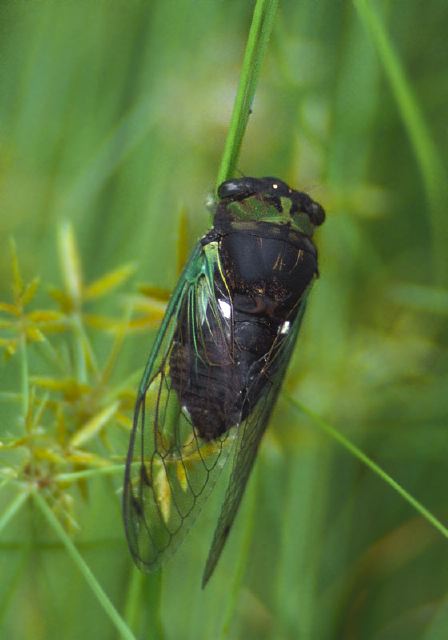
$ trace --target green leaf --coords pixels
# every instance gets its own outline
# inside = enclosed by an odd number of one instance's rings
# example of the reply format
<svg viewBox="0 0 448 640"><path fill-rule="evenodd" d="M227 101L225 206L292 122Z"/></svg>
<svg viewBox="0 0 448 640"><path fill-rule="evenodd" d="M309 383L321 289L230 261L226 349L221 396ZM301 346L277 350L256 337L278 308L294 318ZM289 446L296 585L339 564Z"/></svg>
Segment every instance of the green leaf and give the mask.
<svg viewBox="0 0 448 640"><path fill-rule="evenodd" d="M112 419L119 406L119 402L117 400L103 409L90 419L84 426L77 430L77 431L71 439L70 444L71 447L78 447L83 445L97 435L102 428Z"/></svg>
<svg viewBox="0 0 448 640"><path fill-rule="evenodd" d="M25 328L25 333L27 341L32 342L41 342L45 340L45 338L43 334L37 327L29 326Z"/></svg>
<svg viewBox="0 0 448 640"><path fill-rule="evenodd" d="M73 378L67 378L40 376L32 376L31 379L32 384L38 387L52 391L59 391L63 393L65 398L73 401L90 392L91 389L89 385L79 382Z"/></svg>
<svg viewBox="0 0 448 640"><path fill-rule="evenodd" d="M49 290L49 294L55 301L59 305L61 309L65 314L69 314L73 312L74 308L74 304L72 298L65 292L52 286Z"/></svg>
<svg viewBox="0 0 448 640"><path fill-rule="evenodd" d="M0 302L0 311L12 315L16 317L20 316L20 309L19 309L13 304Z"/></svg>
<svg viewBox="0 0 448 640"><path fill-rule="evenodd" d="M135 271L134 265L129 264L118 268L106 274L88 285L83 292L85 300L91 300L99 298L109 293L118 287L129 278L131 274Z"/></svg>
<svg viewBox="0 0 448 640"><path fill-rule="evenodd" d="M164 303L168 302L171 296L171 291L169 290L157 287L147 284L142 284L138 286L138 291L148 298L152 298L157 301Z"/></svg>
<svg viewBox="0 0 448 640"><path fill-rule="evenodd" d="M65 316L60 312L52 310L36 310L28 313L27 316L28 320L34 323L39 324L52 324L65 323Z"/></svg>
<svg viewBox="0 0 448 640"><path fill-rule="evenodd" d="M94 329L111 332L121 331L126 325L124 325L122 320L96 314L83 314L83 320L85 325Z"/></svg>
<svg viewBox="0 0 448 640"><path fill-rule="evenodd" d="M21 297L21 301L23 306L25 306L30 303L35 296L39 286L40 281L39 278L34 278L30 283L26 284L23 290Z"/></svg>
<svg viewBox="0 0 448 640"><path fill-rule="evenodd" d="M10 244L11 259L12 273L12 285L13 299L16 305L20 306L21 301L21 297L23 290L23 282L21 274L20 269L15 241L11 239Z"/></svg>
<svg viewBox="0 0 448 640"><path fill-rule="evenodd" d="M82 467L95 468L95 469L99 468L110 467L110 460L93 453L85 451L75 451L75 452L67 454L64 461L71 463L77 467Z"/></svg>
<svg viewBox="0 0 448 640"><path fill-rule="evenodd" d="M81 262L72 225L66 222L60 227L58 236L59 244L59 255L66 289L66 293L72 302L75 308L80 304L82 293L82 277Z"/></svg>

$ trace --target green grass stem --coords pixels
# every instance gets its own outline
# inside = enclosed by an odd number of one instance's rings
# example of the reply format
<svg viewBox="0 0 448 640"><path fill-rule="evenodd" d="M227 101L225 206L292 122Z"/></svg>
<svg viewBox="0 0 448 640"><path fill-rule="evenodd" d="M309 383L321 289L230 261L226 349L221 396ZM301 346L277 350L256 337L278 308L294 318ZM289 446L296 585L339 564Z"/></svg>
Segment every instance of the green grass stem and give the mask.
<svg viewBox="0 0 448 640"><path fill-rule="evenodd" d="M24 504L28 498L29 494L25 491L21 491L10 504L9 506L0 517L0 532L8 525L11 520Z"/></svg>
<svg viewBox="0 0 448 640"><path fill-rule="evenodd" d="M235 619L243 582L247 566L247 561L250 556L250 549L254 531L255 523L255 513L257 504L258 488L259 484L258 479L258 466L255 465L252 475L250 490L248 493L248 503L245 510L245 523L235 571L229 594L221 632L219 636L220 640L225 640L231 637L232 624Z"/></svg>
<svg viewBox="0 0 448 640"><path fill-rule="evenodd" d="M38 491L34 491L33 497L36 504L57 536L63 544L68 554L76 565L83 576L106 614L120 633L121 637L126 640L137 640L129 627L120 615L107 595L97 580L93 573L76 548L74 544L45 500Z"/></svg>
<svg viewBox="0 0 448 640"><path fill-rule="evenodd" d="M94 478L104 476L124 474L125 464L117 464L104 467L100 467L95 469L88 469L81 471L58 474L54 478L54 482L76 482L82 479Z"/></svg>
<svg viewBox="0 0 448 640"><path fill-rule="evenodd" d="M141 617L141 599L144 577L143 573L135 567L131 567L128 589L124 612L124 618L130 627L136 629L138 628L138 623Z"/></svg>
<svg viewBox="0 0 448 640"><path fill-rule="evenodd" d="M434 266L439 277L446 276L448 268L444 238L446 211L446 199L448 195L447 178L443 163L417 99L401 62L377 11L372 7L372 3L367 0L353 0L355 6L359 16L377 51L386 77L390 86L417 160L425 188L429 205L432 227L432 237L434 249Z"/></svg>
<svg viewBox="0 0 448 640"><path fill-rule="evenodd" d="M20 359L21 381L21 388L22 410L23 420L25 421L28 413L29 405L29 376L28 357L27 350L26 337L23 333L20 337Z"/></svg>
<svg viewBox="0 0 448 640"><path fill-rule="evenodd" d="M324 419L287 394L283 394L289 403L302 413L309 417L322 430L371 470L387 484L419 513L427 522L441 533L444 537L448 539L448 529L423 505L406 490L383 469L371 459L360 449L328 422Z"/></svg>
<svg viewBox="0 0 448 640"><path fill-rule="evenodd" d="M272 30L274 19L278 4L278 0L257 0L255 6L242 66L238 88L235 100L228 132L220 165L216 184L217 188L224 181L234 175L240 151L256 89L261 66Z"/></svg>

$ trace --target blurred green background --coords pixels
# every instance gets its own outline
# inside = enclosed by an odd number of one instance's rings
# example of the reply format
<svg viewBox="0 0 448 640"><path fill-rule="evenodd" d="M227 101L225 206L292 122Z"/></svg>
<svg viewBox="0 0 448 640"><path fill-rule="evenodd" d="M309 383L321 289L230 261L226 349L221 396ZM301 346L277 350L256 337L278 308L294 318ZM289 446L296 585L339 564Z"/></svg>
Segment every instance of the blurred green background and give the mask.
<svg viewBox="0 0 448 640"><path fill-rule="evenodd" d="M347 0L282 0L280 5L238 167L246 175L275 175L308 192L327 208L328 219L318 234L321 277L315 287L286 384L287 391L350 437L442 520L448 520L447 413L448 222L446 192L448 64L446 0L351 1ZM11 270L7 239L14 235L25 277L60 286L56 236L57 225L68 218L74 226L87 282L131 260L137 266L135 280L171 290L176 281L180 213L186 213L189 247L209 227L204 203L215 182L233 102L253 4L239 0L17 1L0 5L0 299L10 296ZM180 552L167 563L161 576L136 579L124 538L120 512L120 476L89 480L88 500L73 489L77 547L121 614L127 613L137 638L193 639L430 640L448 638L448 543L393 491L282 399L276 411L234 530L210 586L200 591L200 578L223 491L216 490ZM30 502L0 533L0 637L14 640L107 639L120 637L62 546ZM140 369L154 334L131 336L116 371L117 380ZM397 58L378 55L378 33L365 21L364 7L371 6L385 28ZM0 363L1 391L18 391L20 382L17 358ZM0 439L20 431L16 407L0 404ZM125 454L126 438L117 434L112 447L117 457ZM108 344L104 336L91 338L101 360ZM13 496L9 485L0 489L3 511Z"/></svg>

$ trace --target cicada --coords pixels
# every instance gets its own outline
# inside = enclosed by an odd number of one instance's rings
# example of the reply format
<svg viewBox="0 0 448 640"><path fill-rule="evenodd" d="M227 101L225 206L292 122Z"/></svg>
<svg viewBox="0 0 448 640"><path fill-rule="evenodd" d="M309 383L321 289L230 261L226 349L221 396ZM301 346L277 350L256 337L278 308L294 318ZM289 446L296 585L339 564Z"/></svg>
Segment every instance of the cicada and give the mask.
<svg viewBox="0 0 448 640"><path fill-rule="evenodd" d="M212 575L233 524L299 332L310 288L318 273L317 250L312 241L313 230L325 220L324 209L305 193L293 189L280 179L244 177L223 182L218 189L212 228L198 243L183 271L167 307L166 313L150 354L138 391L124 479L123 510L126 533L131 553L138 567L146 571L156 569L169 552L178 547L210 493L227 459L233 458L228 484L203 575L203 587Z"/></svg>

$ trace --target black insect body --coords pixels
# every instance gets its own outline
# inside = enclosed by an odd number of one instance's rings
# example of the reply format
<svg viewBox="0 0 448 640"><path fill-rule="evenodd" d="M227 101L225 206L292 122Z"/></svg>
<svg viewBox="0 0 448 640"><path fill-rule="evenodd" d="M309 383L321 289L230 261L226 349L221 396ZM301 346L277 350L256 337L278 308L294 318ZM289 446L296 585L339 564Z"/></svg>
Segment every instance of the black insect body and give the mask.
<svg viewBox="0 0 448 640"><path fill-rule="evenodd" d="M157 567L166 549L177 546L187 528L184 523L194 517L214 482L230 451L235 451L232 472L204 574L204 585L213 571L233 522L299 330L310 285L318 273L317 252L311 239L314 226L324 222L324 210L306 194L294 190L276 178L241 178L225 182L219 187L213 227L196 248L174 293L140 387L127 463L124 492L124 517L129 544L136 563L145 570Z"/></svg>
<svg viewBox="0 0 448 640"><path fill-rule="evenodd" d="M199 350L192 340L190 344L183 338L188 317L183 318L176 336L170 360L172 385L179 395L201 437L211 441L248 416L254 407L276 367L275 353L280 349L297 314L300 300L317 271L317 255L314 246L300 235L286 227L282 229L274 224L263 222L254 223L252 230L240 229L237 221L226 229L215 229L214 241L218 241L223 271L230 293L231 307L227 300L218 298L219 306L233 315L233 353L230 359L226 343L216 344L217 326L213 327L214 319L209 313L210 338L204 342L204 350Z"/></svg>

